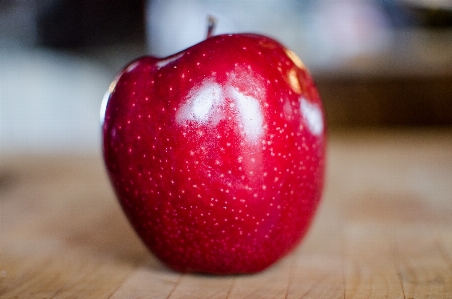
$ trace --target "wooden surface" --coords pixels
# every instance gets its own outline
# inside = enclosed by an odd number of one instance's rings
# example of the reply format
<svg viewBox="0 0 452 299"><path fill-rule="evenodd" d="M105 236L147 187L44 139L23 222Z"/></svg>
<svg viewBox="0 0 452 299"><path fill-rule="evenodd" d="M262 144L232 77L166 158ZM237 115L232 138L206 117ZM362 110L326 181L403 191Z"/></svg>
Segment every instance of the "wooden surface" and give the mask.
<svg viewBox="0 0 452 299"><path fill-rule="evenodd" d="M330 132L327 187L321 206L309 235L294 252L266 271L255 275L217 277L204 275L181 275L168 270L146 251L127 223L116 201L105 175L100 157L59 156L55 157L0 157L0 298L297 298L452 298L452 129L432 130L425 129L420 131L354 131Z"/></svg>

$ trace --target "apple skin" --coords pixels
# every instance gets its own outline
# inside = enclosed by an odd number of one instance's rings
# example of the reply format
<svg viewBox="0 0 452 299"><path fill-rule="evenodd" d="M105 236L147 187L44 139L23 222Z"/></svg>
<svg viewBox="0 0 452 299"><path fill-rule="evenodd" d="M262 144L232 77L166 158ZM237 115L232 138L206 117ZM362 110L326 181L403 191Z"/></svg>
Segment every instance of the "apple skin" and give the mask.
<svg viewBox="0 0 452 299"><path fill-rule="evenodd" d="M273 39L255 34L233 34L213 36L177 54L161 59L147 56L137 59L121 71L111 85L103 103L103 152L105 165L120 204L133 227L150 251L168 266L177 271L222 274L252 273L265 269L293 249L307 232L320 200L324 182L326 141L324 112L320 97L311 76L297 56Z"/></svg>

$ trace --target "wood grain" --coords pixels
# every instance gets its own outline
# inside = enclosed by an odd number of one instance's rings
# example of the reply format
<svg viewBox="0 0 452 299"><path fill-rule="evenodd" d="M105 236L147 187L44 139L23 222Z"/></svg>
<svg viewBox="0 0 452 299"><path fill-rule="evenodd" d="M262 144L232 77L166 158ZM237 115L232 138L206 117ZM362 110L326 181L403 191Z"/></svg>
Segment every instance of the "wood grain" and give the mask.
<svg viewBox="0 0 452 299"><path fill-rule="evenodd" d="M166 268L145 249L128 224L115 199L99 156L20 156L0 157L0 298L273 298L452 298L452 129L445 129L364 131L360 130L336 131L330 133L327 182L324 197L315 221L307 237L291 254L262 273L251 275L214 276L176 273Z"/></svg>

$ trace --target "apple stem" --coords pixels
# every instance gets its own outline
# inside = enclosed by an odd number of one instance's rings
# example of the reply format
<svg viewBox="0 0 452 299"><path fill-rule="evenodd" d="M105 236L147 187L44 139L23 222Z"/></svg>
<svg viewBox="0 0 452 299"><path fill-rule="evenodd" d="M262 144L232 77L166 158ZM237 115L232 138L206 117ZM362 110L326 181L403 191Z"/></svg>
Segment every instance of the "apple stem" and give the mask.
<svg viewBox="0 0 452 299"><path fill-rule="evenodd" d="M216 26L217 20L213 16L209 15L208 18L207 36L207 38L211 38L209 37L213 36L213 33Z"/></svg>

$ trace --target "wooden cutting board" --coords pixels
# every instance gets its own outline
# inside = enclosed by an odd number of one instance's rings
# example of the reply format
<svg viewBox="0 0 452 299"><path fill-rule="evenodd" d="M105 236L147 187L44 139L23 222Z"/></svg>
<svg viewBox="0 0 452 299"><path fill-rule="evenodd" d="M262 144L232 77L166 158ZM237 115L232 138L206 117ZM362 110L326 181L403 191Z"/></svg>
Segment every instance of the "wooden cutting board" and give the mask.
<svg viewBox="0 0 452 299"><path fill-rule="evenodd" d="M176 273L169 270L147 252L126 221L116 201L106 177L100 156L0 156L0 298L277 298L452 298L452 129L433 130L352 131L330 132L327 184L322 203L310 233L294 252L267 270L259 274L224 277Z"/></svg>

